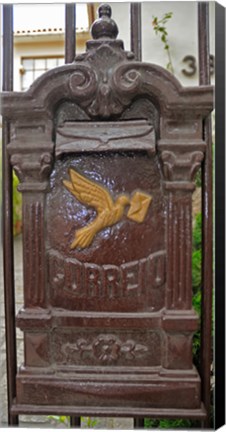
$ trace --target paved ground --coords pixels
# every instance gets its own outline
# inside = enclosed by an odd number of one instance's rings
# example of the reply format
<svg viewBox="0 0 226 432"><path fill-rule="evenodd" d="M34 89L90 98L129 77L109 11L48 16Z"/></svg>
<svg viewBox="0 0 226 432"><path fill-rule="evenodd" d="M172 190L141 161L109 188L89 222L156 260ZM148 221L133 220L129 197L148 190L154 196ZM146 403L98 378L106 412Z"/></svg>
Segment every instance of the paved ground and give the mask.
<svg viewBox="0 0 226 432"><path fill-rule="evenodd" d="M4 306L2 266L2 248L0 248L0 427L7 427L7 401L6 396L7 392L6 379L6 367L5 344ZM82 418L82 428L92 428L123 429L133 429L133 419L116 418L98 419L90 418ZM23 281L22 272L22 244L20 236L15 238L15 275L16 297L16 310L18 311L23 304L23 290L22 285ZM47 417L41 416L20 416L20 427L35 428L67 427L66 423L61 425ZM17 339L18 361L18 365L23 360L23 334L17 328Z"/></svg>

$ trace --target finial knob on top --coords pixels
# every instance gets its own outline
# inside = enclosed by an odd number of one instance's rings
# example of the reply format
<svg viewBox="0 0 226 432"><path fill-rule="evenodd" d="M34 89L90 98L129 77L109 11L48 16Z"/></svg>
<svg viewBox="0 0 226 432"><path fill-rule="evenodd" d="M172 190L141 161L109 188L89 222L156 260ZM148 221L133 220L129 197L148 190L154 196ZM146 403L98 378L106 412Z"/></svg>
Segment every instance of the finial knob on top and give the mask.
<svg viewBox="0 0 226 432"><path fill-rule="evenodd" d="M111 7L107 4L101 4L99 8L98 9L98 14L99 18L93 23L91 28L91 32L93 39L116 39L116 38L118 34L118 28L115 22L111 17L112 11L111 12Z"/></svg>
<svg viewBox="0 0 226 432"><path fill-rule="evenodd" d="M99 18L102 18L102 16L106 16L110 18L111 18L112 12L110 5L106 4L101 4L98 9L98 12Z"/></svg>

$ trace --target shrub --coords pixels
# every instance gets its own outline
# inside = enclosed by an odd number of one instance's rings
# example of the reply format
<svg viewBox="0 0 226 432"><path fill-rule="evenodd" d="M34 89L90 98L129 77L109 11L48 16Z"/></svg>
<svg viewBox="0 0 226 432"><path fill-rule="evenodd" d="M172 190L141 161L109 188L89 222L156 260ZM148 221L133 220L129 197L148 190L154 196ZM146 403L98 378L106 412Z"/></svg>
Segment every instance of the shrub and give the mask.
<svg viewBox="0 0 226 432"><path fill-rule="evenodd" d="M18 178L15 173L14 171L13 173L13 232L14 236L19 234L21 233L22 223L22 196L20 192L19 193L17 189L19 182Z"/></svg>

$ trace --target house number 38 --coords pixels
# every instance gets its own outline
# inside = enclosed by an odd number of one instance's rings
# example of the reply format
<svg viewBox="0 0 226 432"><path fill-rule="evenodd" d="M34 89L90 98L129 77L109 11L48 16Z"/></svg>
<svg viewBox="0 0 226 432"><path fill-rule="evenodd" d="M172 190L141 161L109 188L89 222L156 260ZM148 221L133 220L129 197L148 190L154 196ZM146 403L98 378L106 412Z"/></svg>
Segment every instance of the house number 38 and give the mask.
<svg viewBox="0 0 226 432"><path fill-rule="evenodd" d="M183 58L183 62L186 64L186 68L183 68L182 71L183 74L188 77L192 77L196 73L197 69L197 62L195 57L191 55L187 55ZM213 75L214 73L214 57L211 53L210 58L210 74Z"/></svg>

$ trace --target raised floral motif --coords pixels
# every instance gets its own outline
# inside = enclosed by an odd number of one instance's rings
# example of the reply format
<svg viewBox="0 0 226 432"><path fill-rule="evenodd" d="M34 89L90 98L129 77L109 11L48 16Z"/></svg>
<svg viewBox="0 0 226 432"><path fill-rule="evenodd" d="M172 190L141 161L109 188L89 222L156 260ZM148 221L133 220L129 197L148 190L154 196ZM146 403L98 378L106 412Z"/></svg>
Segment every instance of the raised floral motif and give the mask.
<svg viewBox="0 0 226 432"><path fill-rule="evenodd" d="M63 345L62 349L62 353L67 356L74 353L79 355L82 360L86 356L90 357L99 361L102 363L113 363L117 361L122 357L127 360L132 360L138 357L142 357L144 355L148 352L148 347L144 345L138 343L131 339L123 341L114 335L108 335L102 334L95 338L92 342L82 338L79 338L76 343L67 343Z"/></svg>

